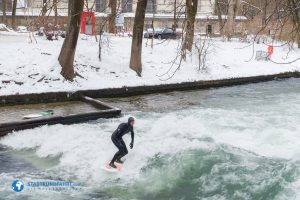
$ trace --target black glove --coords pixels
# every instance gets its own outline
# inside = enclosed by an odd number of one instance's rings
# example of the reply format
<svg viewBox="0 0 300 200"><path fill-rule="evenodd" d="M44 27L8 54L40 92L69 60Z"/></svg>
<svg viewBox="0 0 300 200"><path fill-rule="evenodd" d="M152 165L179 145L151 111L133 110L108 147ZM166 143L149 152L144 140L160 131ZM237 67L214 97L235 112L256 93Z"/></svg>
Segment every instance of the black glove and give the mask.
<svg viewBox="0 0 300 200"><path fill-rule="evenodd" d="M130 145L130 149L134 148L133 147L133 142L131 142Z"/></svg>

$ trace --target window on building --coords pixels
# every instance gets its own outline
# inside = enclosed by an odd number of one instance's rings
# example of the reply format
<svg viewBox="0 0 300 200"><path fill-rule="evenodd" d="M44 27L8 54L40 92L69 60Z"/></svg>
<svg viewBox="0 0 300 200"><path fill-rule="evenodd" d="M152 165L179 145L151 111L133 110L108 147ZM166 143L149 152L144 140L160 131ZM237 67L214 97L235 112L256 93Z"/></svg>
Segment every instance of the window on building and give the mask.
<svg viewBox="0 0 300 200"><path fill-rule="evenodd" d="M122 12L132 12L132 0L122 0Z"/></svg>
<svg viewBox="0 0 300 200"><path fill-rule="evenodd" d="M156 13L156 0L147 0L146 14L147 13Z"/></svg>
<svg viewBox="0 0 300 200"><path fill-rule="evenodd" d="M206 31L208 35L211 35L213 30L213 29L212 25L208 24L210 25L207 25Z"/></svg>
<svg viewBox="0 0 300 200"><path fill-rule="evenodd" d="M17 3L17 8L27 8L27 0L18 0Z"/></svg>
<svg viewBox="0 0 300 200"><path fill-rule="evenodd" d="M96 5L96 12L105 12L106 8L106 0L97 0L95 1Z"/></svg>

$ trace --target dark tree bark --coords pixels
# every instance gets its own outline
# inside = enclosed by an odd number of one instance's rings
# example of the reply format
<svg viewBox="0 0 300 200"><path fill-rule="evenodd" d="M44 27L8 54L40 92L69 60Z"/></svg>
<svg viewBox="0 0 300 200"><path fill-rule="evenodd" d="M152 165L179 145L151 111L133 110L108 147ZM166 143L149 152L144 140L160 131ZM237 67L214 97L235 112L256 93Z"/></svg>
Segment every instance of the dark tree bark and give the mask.
<svg viewBox="0 0 300 200"><path fill-rule="evenodd" d="M14 30L15 28L15 24L16 12L17 0L13 0L12 16L12 24L11 25Z"/></svg>
<svg viewBox="0 0 300 200"><path fill-rule="evenodd" d="M68 4L68 17L72 16L71 15L71 8L69 2ZM70 0L69 1L70 3Z"/></svg>
<svg viewBox="0 0 300 200"><path fill-rule="evenodd" d="M109 0L109 6L111 9L111 13L109 17L109 33L116 33L115 22L116 17L117 13L117 0Z"/></svg>
<svg viewBox="0 0 300 200"><path fill-rule="evenodd" d="M296 38L295 38L298 44L298 48L300 48L300 18L298 10L297 2L299 1L296 0L288 0L289 7L292 9L292 20L294 27L294 28L296 31Z"/></svg>
<svg viewBox="0 0 300 200"><path fill-rule="evenodd" d="M57 20L58 16L58 12L57 7L58 0L53 0L53 6L55 18L55 24L56 26L58 22L58 18Z"/></svg>
<svg viewBox="0 0 300 200"><path fill-rule="evenodd" d="M238 9L240 4L240 0L229 0L229 4L228 11L227 20L225 26L225 36L230 40L234 34L235 25L235 21Z"/></svg>
<svg viewBox="0 0 300 200"><path fill-rule="evenodd" d="M217 0L215 1L216 11L218 16L219 30L220 34L223 35L223 30L224 26L222 18L222 14L219 0Z"/></svg>
<svg viewBox="0 0 300 200"><path fill-rule="evenodd" d="M176 13L177 9L177 0L174 0L174 10L173 23L173 27L175 31L177 27L177 16L176 18L177 12Z"/></svg>
<svg viewBox="0 0 300 200"><path fill-rule="evenodd" d="M47 3L48 5L47 0L43 0L42 13L43 18L46 14L47 12Z"/></svg>
<svg viewBox="0 0 300 200"><path fill-rule="evenodd" d="M142 50L142 45L143 33L144 25L145 15L147 4L147 0L138 0L137 5L134 21L133 33L132 40L131 54L130 63L130 68L135 71L139 75L137 76L141 76L142 70L141 56Z"/></svg>
<svg viewBox="0 0 300 200"><path fill-rule="evenodd" d="M2 14L3 12L2 19L2 20L5 25L7 21L6 18L6 0L2 0Z"/></svg>
<svg viewBox="0 0 300 200"><path fill-rule="evenodd" d="M61 75L68 80L72 80L75 76L74 67L73 65L74 59L78 38L82 13L83 12L84 0L76 0L78 1L69 0L70 15L68 21L68 28L64 42L58 59L60 64L62 68Z"/></svg>
<svg viewBox="0 0 300 200"><path fill-rule="evenodd" d="M186 0L186 13L187 17L186 26L186 32L184 44L184 49L187 50L191 51L192 49L194 38L194 29L195 19L197 12L197 10L198 0Z"/></svg>
<svg viewBox="0 0 300 200"><path fill-rule="evenodd" d="M264 27L266 27L267 14L268 0L262 0L262 5L263 3L262 8L262 20L261 18L262 22L262 27L266 28Z"/></svg>

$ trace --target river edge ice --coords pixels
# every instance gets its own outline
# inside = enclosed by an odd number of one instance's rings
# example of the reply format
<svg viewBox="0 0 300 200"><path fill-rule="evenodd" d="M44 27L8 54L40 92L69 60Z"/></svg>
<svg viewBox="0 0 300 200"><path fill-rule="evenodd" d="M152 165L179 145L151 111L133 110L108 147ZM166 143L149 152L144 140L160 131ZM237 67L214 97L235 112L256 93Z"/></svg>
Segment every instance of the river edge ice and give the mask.
<svg viewBox="0 0 300 200"><path fill-rule="evenodd" d="M235 40L228 42L224 42L219 38L209 40L211 46L208 52L207 57L206 70L198 70L198 56L194 48L193 54L189 54L186 60L172 78L170 78L177 67L179 60L175 60L175 64L168 74L166 74L170 67L178 52L179 42L174 40L164 41L154 40L154 45L153 50L150 46L150 41L144 39L143 44L143 53L142 57L143 69L142 77L138 77L135 72L129 69L129 64L131 45L131 38L126 36L122 37L110 35L105 35L103 38L104 43L102 54L102 61L100 62L98 58L98 42L96 42L95 37L80 35L75 58L75 71L82 76L76 76L74 82L65 81L60 74L61 69L57 60L63 40L49 41L42 37L37 37L37 42L28 43L28 33L20 33L0 32L0 95L6 95L49 92L67 91L71 92L88 89L119 88L126 86L158 85L162 84L224 79L242 77L248 77L262 75L269 75L287 72L300 71L300 61L289 64L276 64L272 62L256 61L253 57L253 52L260 50L267 51L268 44L245 43ZM272 60L281 63L286 63L297 59L300 51L296 48L290 51L289 47L281 42L275 42Z"/></svg>

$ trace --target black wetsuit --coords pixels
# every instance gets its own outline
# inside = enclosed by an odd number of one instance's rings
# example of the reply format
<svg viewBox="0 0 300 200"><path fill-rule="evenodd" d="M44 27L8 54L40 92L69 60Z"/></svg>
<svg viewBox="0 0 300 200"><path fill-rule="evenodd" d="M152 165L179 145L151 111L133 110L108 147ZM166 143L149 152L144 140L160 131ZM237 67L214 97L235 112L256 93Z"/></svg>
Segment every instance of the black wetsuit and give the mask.
<svg viewBox="0 0 300 200"><path fill-rule="evenodd" d="M128 153L125 143L122 138L124 135L130 132L131 132L131 143L133 146L134 140L134 133L133 128L130 124L126 123L121 123L118 127L114 132L111 137L112 142L113 142L118 149L119 150L114 156L111 162L112 163L113 163L117 160L119 160Z"/></svg>

